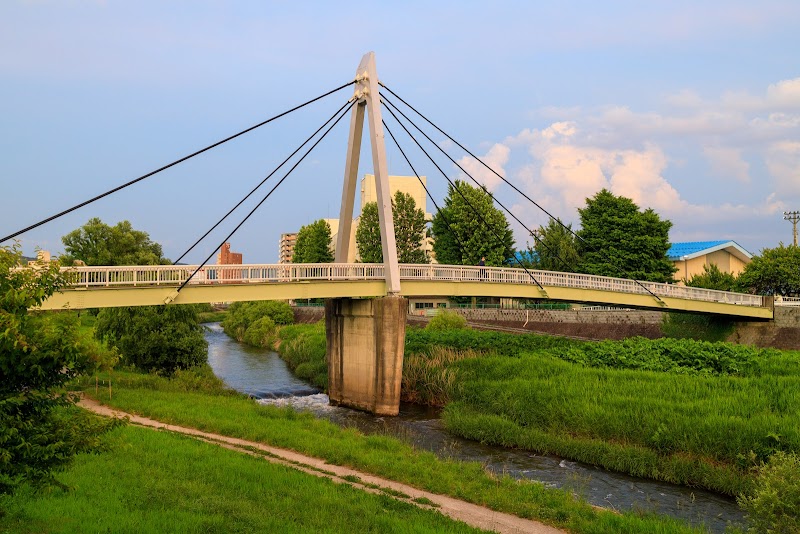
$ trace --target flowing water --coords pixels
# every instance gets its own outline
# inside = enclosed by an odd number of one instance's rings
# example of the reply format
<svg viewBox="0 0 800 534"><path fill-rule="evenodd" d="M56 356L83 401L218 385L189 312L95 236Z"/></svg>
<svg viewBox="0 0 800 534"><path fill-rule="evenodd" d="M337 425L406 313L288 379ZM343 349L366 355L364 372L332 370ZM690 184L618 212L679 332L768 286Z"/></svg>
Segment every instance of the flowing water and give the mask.
<svg viewBox="0 0 800 534"><path fill-rule="evenodd" d="M744 524L743 515L733 500L715 493L632 477L552 456L540 455L525 451L489 446L454 436L445 429L437 410L410 404L402 403L397 417L381 417L350 409L330 406L326 395L293 375L275 352L246 346L228 338L218 324L210 324L206 332L210 367L232 388L258 398L260 403L286 406L306 410L340 425L355 427L366 433L384 433L396 436L422 449L431 451L442 457L481 462L489 470L514 477L540 481L549 486L569 489L583 496L592 504L621 511L635 509L655 512L683 519L695 524L704 524L712 532L721 533L729 523Z"/></svg>

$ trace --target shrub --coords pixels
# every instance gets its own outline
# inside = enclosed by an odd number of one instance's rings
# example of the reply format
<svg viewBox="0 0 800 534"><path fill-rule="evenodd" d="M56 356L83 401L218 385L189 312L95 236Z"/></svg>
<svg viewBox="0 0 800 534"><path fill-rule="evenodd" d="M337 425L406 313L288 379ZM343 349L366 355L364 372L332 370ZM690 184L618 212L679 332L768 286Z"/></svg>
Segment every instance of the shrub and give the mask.
<svg viewBox="0 0 800 534"><path fill-rule="evenodd" d="M277 329L274 321L268 316L264 316L254 321L247 329L243 337L243 341L249 345L265 348L273 348L277 340Z"/></svg>
<svg viewBox="0 0 800 534"><path fill-rule="evenodd" d="M712 342L725 340L734 331L734 322L730 319L723 317L700 314L670 312L665 314L661 329L665 337L680 339L692 339Z"/></svg>
<svg viewBox="0 0 800 534"><path fill-rule="evenodd" d="M800 458L795 454L789 454L779 451L772 456L767 463L756 469L757 475L754 489L747 495L739 498L738 503L747 512L751 532L764 532L784 534L800 533Z"/></svg>
<svg viewBox="0 0 800 534"><path fill-rule="evenodd" d="M466 329L466 319L462 316L456 313L443 310L433 318L431 320L426 327L426 329L433 330L449 330Z"/></svg>
<svg viewBox="0 0 800 534"><path fill-rule="evenodd" d="M300 377L308 380L317 387L327 389L328 381L326 354L326 337L323 321L315 324L300 324L282 327L278 333L281 342L280 349L280 355L287 363L292 371Z"/></svg>
<svg viewBox="0 0 800 534"><path fill-rule="evenodd" d="M245 335L248 329L254 322L263 317L268 317L277 325L288 325L294 323L294 316L291 308L287 303L280 301L254 301L250 302L236 302L229 307L228 314L221 324L226 334L241 342L246 342Z"/></svg>
<svg viewBox="0 0 800 534"><path fill-rule="evenodd" d="M207 362L207 343L204 338L202 328L198 322L196 307L190 305L170 305L166 306L152 306L113 308L103 309L98 315L95 328L95 334L98 339L103 339L118 347L122 355L123 362L146 371L156 371L171 375L177 370L190 368Z"/></svg>

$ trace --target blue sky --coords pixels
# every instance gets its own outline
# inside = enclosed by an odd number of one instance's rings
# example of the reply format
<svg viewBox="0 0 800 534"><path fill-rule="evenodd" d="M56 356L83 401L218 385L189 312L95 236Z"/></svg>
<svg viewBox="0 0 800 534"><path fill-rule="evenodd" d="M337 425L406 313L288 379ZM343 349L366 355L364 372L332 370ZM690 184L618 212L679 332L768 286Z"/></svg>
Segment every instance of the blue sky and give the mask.
<svg viewBox="0 0 800 534"><path fill-rule="evenodd" d="M6 1L0 4L0 233L6 235L256 123L352 79L363 53L375 51L380 79L565 222L578 223L577 208L604 186L673 221L671 241L733 239L752 252L791 241L791 224L783 219L783 210L800 210L800 36L800 2L781 2L381 2L369 5L322 2L89 2ZM292 115L22 236L23 252L32 255L36 246L60 253L62 236L96 216L110 224L126 219L164 246L166 255L174 260L339 107L353 92L347 89ZM279 236L321 217L337 217L347 138L346 119L328 136L231 240L246 263L277 262ZM546 216L495 178L482 171L437 135L433 137L531 227L546 223ZM404 136L400 141L440 202L447 183ZM202 262L241 218L243 212L189 255L186 262ZM400 154L387 144L390 174L411 174ZM371 156L363 151L360 173L371 172ZM450 178L459 178L458 168L440 161ZM514 223L518 246L525 246L525 231Z"/></svg>

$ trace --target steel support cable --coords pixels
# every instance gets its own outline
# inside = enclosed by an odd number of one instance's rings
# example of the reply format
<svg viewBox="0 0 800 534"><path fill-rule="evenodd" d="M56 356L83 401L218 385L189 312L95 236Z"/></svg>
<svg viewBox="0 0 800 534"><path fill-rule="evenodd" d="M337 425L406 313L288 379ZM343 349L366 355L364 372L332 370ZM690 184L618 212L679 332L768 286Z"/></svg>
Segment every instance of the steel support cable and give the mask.
<svg viewBox="0 0 800 534"><path fill-rule="evenodd" d="M355 79L304 103L294 107L226 138L212 144L204 148L121 185L74 206L27 227L1 238L0 243L9 240L69 213L121 190L172 167L240 136L306 106L355 83Z"/></svg>
<svg viewBox="0 0 800 534"><path fill-rule="evenodd" d="M393 103L384 94L383 98L386 103L399 113L416 129L457 167L479 187L495 202L504 210L526 230L528 234L533 235L532 230L524 223L508 208L501 202L457 162L443 149L436 143L416 124ZM560 261L565 267L569 268L567 262L560 257L550 246L540 241L544 247Z"/></svg>
<svg viewBox="0 0 800 534"><path fill-rule="evenodd" d="M400 145L384 120L382 120L383 125L415 175L424 189L426 193L436 208L437 212L442 218L448 228L458 242L460 247L464 250L466 248L458 236L454 229L450 226L449 222L437 203L429 191Z"/></svg>
<svg viewBox="0 0 800 534"><path fill-rule="evenodd" d="M272 188L261 200L227 236L223 240L202 263L194 271L181 285L177 290L178 293L183 289L199 270L204 267L216 251L218 249L233 236L233 235L255 212L299 165L327 135L339 122L347 113L350 108L345 108L341 113L337 119L327 129L321 136L300 158ZM351 108L355 103L355 100L348 102Z"/></svg>
<svg viewBox="0 0 800 534"><path fill-rule="evenodd" d="M534 205L544 213L554 220L577 239L589 247L585 240L569 227L562 222L559 218L555 217L548 211L532 199L512 183L498 173L481 159L435 124L410 104L381 82L378 82L380 86L384 88L413 111L434 128L476 160L482 165ZM635 282L658 301L663 303L662 299L639 281L634 278L633 281ZM599 253L603 259L605 259L610 266L615 266L603 252L590 247L595 252ZM624 274L629 274L618 268L616 269Z"/></svg>
<svg viewBox="0 0 800 534"><path fill-rule="evenodd" d="M298 147L288 156L271 172L229 211L179 257L172 264L176 264L182 259L225 220L229 216L251 196L281 168L323 129L346 107L352 103L348 100L324 123Z"/></svg>
<svg viewBox="0 0 800 534"><path fill-rule="evenodd" d="M385 106L398 123L437 169L444 177L455 191L458 193L487 229L491 231L501 243L502 239L493 226L488 223L475 208L441 168L405 126L398 118L393 111L391 107ZM546 291L539 281L533 275L514 255L514 259L525 272L536 284L542 291L546 293Z"/></svg>

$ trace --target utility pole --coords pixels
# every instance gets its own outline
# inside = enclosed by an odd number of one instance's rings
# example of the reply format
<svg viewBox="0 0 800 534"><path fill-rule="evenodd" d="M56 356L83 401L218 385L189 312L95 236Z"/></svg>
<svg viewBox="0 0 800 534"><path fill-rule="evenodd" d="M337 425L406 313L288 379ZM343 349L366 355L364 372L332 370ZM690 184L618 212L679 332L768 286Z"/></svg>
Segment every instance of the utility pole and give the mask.
<svg viewBox="0 0 800 534"><path fill-rule="evenodd" d="M797 225L800 220L800 211L789 211L784 213L784 220L788 220L792 222L793 226L793 244L795 247L798 246L798 240Z"/></svg>

